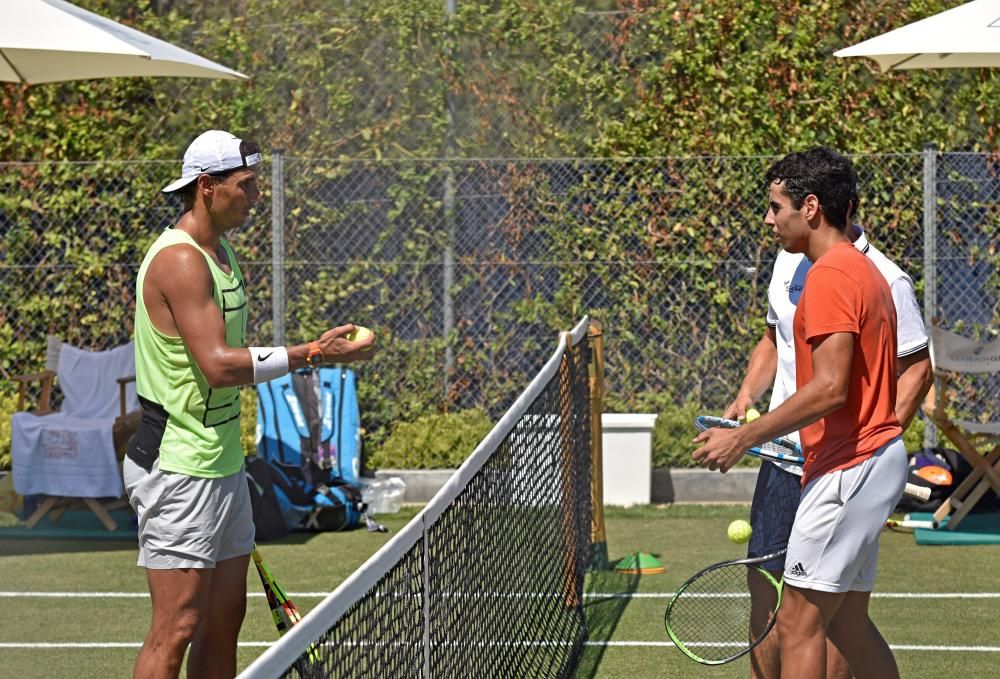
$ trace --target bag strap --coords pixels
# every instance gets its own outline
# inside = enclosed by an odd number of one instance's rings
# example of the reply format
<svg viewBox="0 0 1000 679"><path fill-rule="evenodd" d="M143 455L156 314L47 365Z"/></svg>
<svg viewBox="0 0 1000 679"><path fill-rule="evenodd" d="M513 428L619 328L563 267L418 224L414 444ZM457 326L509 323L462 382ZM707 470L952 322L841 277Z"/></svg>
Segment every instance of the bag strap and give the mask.
<svg viewBox="0 0 1000 679"><path fill-rule="evenodd" d="M266 468L265 474L271 485L276 486L282 490L292 503L299 505L308 505L312 504L312 499L306 489L294 482L278 467L274 464L266 460L260 460L263 465L262 470Z"/></svg>

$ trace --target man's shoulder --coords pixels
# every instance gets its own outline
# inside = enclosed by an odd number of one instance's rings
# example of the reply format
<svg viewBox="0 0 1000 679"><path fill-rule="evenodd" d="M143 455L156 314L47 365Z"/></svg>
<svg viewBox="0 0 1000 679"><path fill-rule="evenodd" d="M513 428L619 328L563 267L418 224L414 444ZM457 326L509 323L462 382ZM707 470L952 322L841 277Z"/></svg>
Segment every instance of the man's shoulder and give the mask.
<svg viewBox="0 0 1000 679"><path fill-rule="evenodd" d="M161 243L159 247L154 247L147 253L148 265L146 276L147 280L155 285L164 285L172 281L177 282L195 282L201 274L211 277L211 273L202 251L194 244L184 240L172 239L167 239L167 242Z"/></svg>
<svg viewBox="0 0 1000 679"><path fill-rule="evenodd" d="M867 269L870 265L866 262L867 256L848 243L839 243L830 248L814 262L811 268L815 271L824 270L834 270L841 271L859 269Z"/></svg>
<svg viewBox="0 0 1000 679"><path fill-rule="evenodd" d="M856 225L855 226L859 233L857 238L854 244L857 249L876 265L876 267L886 280L890 283L902 278L913 280L898 265L868 240L866 232L860 226Z"/></svg>
<svg viewBox="0 0 1000 679"><path fill-rule="evenodd" d="M772 268L772 281L781 278L787 278L801 269L803 273L811 264L804 254L800 253L791 253L781 248L778 252Z"/></svg>
<svg viewBox="0 0 1000 679"><path fill-rule="evenodd" d="M189 264L193 262L204 262L204 257L202 252L196 245L182 241L178 241L164 244L164 246L151 253L154 261L161 265L166 262L177 264Z"/></svg>
<svg viewBox="0 0 1000 679"><path fill-rule="evenodd" d="M891 283L899 279L910 279L907 273L887 256L871 244L869 244L866 255L886 280Z"/></svg>
<svg viewBox="0 0 1000 679"><path fill-rule="evenodd" d="M821 278L830 284L845 285L859 289L872 285L886 285L886 281L873 261L865 254L853 247L835 246L820 257L813 264L809 273L810 278L816 280Z"/></svg>

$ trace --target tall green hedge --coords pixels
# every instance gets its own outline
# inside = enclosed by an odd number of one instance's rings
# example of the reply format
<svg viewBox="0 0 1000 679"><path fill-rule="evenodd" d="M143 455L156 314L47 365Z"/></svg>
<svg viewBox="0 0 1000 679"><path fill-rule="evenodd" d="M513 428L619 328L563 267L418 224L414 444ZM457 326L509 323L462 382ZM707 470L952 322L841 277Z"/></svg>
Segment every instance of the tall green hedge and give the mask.
<svg viewBox="0 0 1000 679"><path fill-rule="evenodd" d="M835 50L955 5L949 0L794 1L782 4L728 0L461 1L450 18L439 0L316 3L311 0L246 0L242 2L88 0L77 3L250 74L251 82L186 79L113 79L28 87L0 85L4 135L0 135L0 160L176 158L186 142L205 127L226 127L259 139L267 149L283 148L297 155L364 158L441 157L447 150L464 157L657 156L773 154L824 143L855 152L913 152L930 140L947 149L992 149L996 146L999 102L997 72L987 69L878 72L872 61L832 57Z"/></svg>

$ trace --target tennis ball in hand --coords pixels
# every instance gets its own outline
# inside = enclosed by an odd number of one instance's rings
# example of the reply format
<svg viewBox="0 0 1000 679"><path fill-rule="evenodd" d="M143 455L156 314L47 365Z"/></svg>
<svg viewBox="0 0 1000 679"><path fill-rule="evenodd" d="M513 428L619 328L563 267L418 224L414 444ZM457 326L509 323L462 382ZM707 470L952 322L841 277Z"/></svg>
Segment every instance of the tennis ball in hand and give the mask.
<svg viewBox="0 0 1000 679"><path fill-rule="evenodd" d="M739 544L746 543L749 539L752 533L752 529L749 523L744 520L735 520L729 524L727 531L728 539L732 542Z"/></svg>
<svg viewBox="0 0 1000 679"><path fill-rule="evenodd" d="M745 421L748 423L753 421L759 418L760 414L757 410L753 408L749 408L745 414Z"/></svg>
<svg viewBox="0 0 1000 679"><path fill-rule="evenodd" d="M372 335L372 332L367 328L360 326L356 326L355 330L348 333L344 337L349 341L355 342L358 341L363 340Z"/></svg>

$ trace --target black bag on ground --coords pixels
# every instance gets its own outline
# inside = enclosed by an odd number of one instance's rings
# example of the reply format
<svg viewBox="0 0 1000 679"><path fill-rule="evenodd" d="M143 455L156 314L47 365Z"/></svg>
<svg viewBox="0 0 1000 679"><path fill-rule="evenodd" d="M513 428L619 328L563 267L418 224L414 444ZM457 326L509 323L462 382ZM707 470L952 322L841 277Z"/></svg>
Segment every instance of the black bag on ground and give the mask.
<svg viewBox="0 0 1000 679"><path fill-rule="evenodd" d="M312 496L301 486L291 480L276 466L261 458L251 456L246 458L246 467L256 539L262 541L277 540L299 527L312 510Z"/></svg>
<svg viewBox="0 0 1000 679"><path fill-rule="evenodd" d="M363 518L369 531L386 531L368 513L359 487L338 478L314 484L307 481L304 470L298 465L281 463L252 456L246 459L246 467L257 540L265 541L280 539L292 531L339 531L355 528Z"/></svg>
<svg viewBox="0 0 1000 679"><path fill-rule="evenodd" d="M307 530L322 531L338 531L351 529L358 526L367 509L358 487L338 477L332 477L314 482L307 477L309 470L294 464L276 462L270 463L283 473L289 480L309 493L311 508L307 516L303 518L300 527Z"/></svg>

